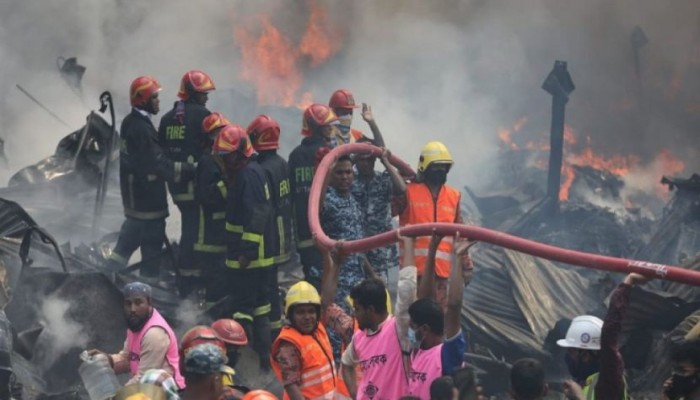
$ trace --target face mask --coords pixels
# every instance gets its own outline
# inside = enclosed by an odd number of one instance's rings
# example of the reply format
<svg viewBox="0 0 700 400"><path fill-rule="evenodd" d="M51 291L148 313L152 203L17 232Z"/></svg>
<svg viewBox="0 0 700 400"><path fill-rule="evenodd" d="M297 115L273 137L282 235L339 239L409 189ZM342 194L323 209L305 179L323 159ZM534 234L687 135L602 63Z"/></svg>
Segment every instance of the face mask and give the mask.
<svg viewBox="0 0 700 400"><path fill-rule="evenodd" d="M420 348L420 343L421 345L422 340L418 340L416 335L416 331L410 327L409 327L407 332L407 336L410 343L413 348L418 349Z"/></svg>
<svg viewBox="0 0 700 400"><path fill-rule="evenodd" d="M348 115L338 116L339 125L344 126L350 127L352 120L352 115L350 114L346 114Z"/></svg>
<svg viewBox="0 0 700 400"><path fill-rule="evenodd" d="M697 374L686 376L679 375L674 373L672 376L672 387L674 392L681 396L685 396L693 392L697 388L699 384Z"/></svg>
<svg viewBox="0 0 700 400"><path fill-rule="evenodd" d="M447 172L446 170L428 168L424 173L423 172L425 181L432 184L441 185L445 184L446 180Z"/></svg>
<svg viewBox="0 0 700 400"><path fill-rule="evenodd" d="M589 376L599 372L599 368L598 361L594 359L590 362L586 363L576 359L567 353L565 356L565 361L567 365L569 371L571 375L577 383L582 384Z"/></svg>

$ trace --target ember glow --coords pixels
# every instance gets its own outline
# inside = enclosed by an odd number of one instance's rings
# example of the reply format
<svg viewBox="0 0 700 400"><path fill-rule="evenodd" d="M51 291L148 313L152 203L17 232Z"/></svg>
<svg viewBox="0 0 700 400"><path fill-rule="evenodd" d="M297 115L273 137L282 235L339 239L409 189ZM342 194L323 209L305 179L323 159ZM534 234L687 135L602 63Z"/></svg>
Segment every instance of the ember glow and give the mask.
<svg viewBox="0 0 700 400"><path fill-rule="evenodd" d="M584 146L579 145L579 137L572 127L565 125L564 134L564 161L562 167L562 177L559 197L560 201L569 201L570 191L576 177L576 167L587 167L606 172L623 179L632 175L642 175L649 176L654 182L659 182L661 175L673 176L683 172L685 168L684 163L673 155L669 149L662 148L651 162L644 163L638 156L618 154L607 156L599 153L594 150L591 138L587 137ZM533 164L536 168L546 169L549 144L543 141L529 141L522 149L514 139L514 134L520 130L528 120L523 118L521 123L516 124L512 130L502 128L498 130L498 136L504 148L513 151L518 151L522 150L540 152L540 156L534 159ZM661 198L667 201L668 193L665 187L659 183L655 183L654 191Z"/></svg>
<svg viewBox="0 0 700 400"><path fill-rule="evenodd" d="M234 36L235 44L240 49L241 63L240 78L252 83L255 89L258 105L295 106L302 109L312 103L312 97L310 92L301 93L304 71L321 65L330 59L341 48L337 35L331 34L325 9L314 0L307 0L309 11L308 22L300 40L296 43L291 39L283 34L281 29L273 23L269 15L260 15L256 18L252 18L248 24L235 21Z"/></svg>

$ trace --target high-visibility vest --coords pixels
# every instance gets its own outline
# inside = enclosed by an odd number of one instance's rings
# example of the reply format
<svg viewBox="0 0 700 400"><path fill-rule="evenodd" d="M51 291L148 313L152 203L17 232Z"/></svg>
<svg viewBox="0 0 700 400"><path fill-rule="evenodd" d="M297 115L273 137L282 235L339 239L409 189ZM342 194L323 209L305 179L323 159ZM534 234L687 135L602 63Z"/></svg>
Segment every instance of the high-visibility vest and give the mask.
<svg viewBox="0 0 700 400"><path fill-rule="evenodd" d="M406 189L406 206L399 218L400 226L434 222L451 223L456 222L461 196L459 191L447 185L443 185L435 202L429 187L424 183L409 183ZM452 237L445 237L438 246L435 263L436 276L448 279L451 265ZM418 276L422 275L427 259L430 236L416 238L415 246L415 260Z"/></svg>
<svg viewBox="0 0 700 400"><path fill-rule="evenodd" d="M272 347L272 354L276 353L282 341L290 342L298 349L301 356L301 381L299 387L305 399L336 399L337 376L331 347L325 327L320 322L313 334L305 335L294 328L289 326L284 326ZM272 357L271 364L274 372L278 379L282 381L282 372L278 362ZM283 398L290 399L285 390Z"/></svg>
<svg viewBox="0 0 700 400"><path fill-rule="evenodd" d="M599 373L596 373L589 376L586 380L582 389L582 393L587 400L595 400L595 387L597 384L599 377ZM628 400L629 398L627 391L627 386L625 381L624 395L623 400Z"/></svg>

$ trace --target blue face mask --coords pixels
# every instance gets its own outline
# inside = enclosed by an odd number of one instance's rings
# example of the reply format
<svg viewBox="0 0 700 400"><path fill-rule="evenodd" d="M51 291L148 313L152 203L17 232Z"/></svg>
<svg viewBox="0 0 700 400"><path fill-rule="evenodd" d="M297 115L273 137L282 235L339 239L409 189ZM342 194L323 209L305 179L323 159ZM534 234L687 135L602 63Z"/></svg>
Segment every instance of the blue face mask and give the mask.
<svg viewBox="0 0 700 400"><path fill-rule="evenodd" d="M410 327L408 327L407 336L410 343L412 347L416 349L420 348L420 343L421 345L422 340L418 340L416 335L416 331Z"/></svg>

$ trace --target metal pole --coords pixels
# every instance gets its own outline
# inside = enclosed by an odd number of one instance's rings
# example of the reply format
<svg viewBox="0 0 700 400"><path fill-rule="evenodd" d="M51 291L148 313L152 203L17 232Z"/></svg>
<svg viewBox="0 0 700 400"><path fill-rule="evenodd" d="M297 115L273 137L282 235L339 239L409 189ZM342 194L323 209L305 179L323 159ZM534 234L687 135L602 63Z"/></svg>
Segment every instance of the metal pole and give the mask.
<svg viewBox="0 0 700 400"><path fill-rule="evenodd" d="M564 61L555 61L554 67L545 80L542 85L542 89L548 92L552 97L552 114L550 134L550 152L547 191L547 195L555 212L558 208L559 200L559 194L561 183L561 170L563 162L563 154L565 110L566 105L569 99L569 95L575 88L567 69L567 63Z"/></svg>

